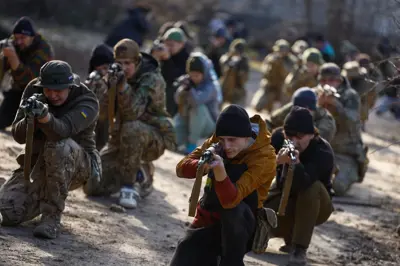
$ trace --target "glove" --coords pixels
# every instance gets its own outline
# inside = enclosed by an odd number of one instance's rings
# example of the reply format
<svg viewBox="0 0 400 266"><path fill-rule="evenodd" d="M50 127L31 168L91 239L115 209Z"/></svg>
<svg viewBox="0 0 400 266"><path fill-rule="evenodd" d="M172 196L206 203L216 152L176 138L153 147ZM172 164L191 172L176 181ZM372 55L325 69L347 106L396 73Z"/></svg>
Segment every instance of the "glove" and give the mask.
<svg viewBox="0 0 400 266"><path fill-rule="evenodd" d="M112 85L116 84L120 84L125 81L125 75L122 67L121 64L117 63L113 63L110 67L108 71L108 81L109 89Z"/></svg>
<svg viewBox="0 0 400 266"><path fill-rule="evenodd" d="M33 107L31 110L31 112L35 118L40 119L41 119L47 116L49 112L48 107L48 105L37 100L36 100L33 105Z"/></svg>

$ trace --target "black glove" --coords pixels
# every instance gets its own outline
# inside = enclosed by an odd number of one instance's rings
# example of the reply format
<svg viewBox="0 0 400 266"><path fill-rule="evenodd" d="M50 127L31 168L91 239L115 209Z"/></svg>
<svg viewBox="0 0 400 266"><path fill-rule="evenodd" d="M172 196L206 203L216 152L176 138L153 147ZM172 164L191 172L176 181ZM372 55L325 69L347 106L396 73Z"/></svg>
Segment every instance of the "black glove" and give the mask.
<svg viewBox="0 0 400 266"><path fill-rule="evenodd" d="M117 63L112 63L114 64L111 64L109 69L108 72L108 79L109 85L115 84L119 84L125 80L125 75L121 64ZM109 88L111 87L110 85Z"/></svg>
<svg viewBox="0 0 400 266"><path fill-rule="evenodd" d="M42 94L34 94L22 103L21 107L24 111L26 116L32 116L39 119L46 117L49 111L48 110L48 105L40 101L40 99L44 97L43 96Z"/></svg>

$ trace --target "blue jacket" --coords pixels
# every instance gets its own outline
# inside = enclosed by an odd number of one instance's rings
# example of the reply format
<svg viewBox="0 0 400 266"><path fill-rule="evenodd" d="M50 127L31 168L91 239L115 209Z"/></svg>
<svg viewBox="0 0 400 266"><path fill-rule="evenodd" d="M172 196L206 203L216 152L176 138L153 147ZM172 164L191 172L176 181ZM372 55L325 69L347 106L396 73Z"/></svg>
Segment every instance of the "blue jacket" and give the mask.
<svg viewBox="0 0 400 266"><path fill-rule="evenodd" d="M199 52L195 52L191 53L190 57L199 57L203 63L205 71L203 80L198 86L194 86L190 89L189 94L188 104L191 106L206 105L215 122L220 112L220 105L222 102L222 93L221 88L211 61L207 56ZM180 91L178 89L175 96L176 101L179 96Z"/></svg>

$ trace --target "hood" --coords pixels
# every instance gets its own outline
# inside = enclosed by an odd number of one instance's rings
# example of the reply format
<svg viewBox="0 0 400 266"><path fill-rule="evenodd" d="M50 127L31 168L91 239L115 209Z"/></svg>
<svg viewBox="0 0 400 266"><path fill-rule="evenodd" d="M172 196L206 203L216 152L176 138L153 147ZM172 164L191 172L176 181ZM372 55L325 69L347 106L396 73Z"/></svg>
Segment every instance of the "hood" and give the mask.
<svg viewBox="0 0 400 266"><path fill-rule="evenodd" d="M89 63L89 69L88 73L90 73L95 70L96 67L105 64L110 64L114 62L114 59L113 52L112 48L105 44L101 44L96 46L95 46L91 53L91 57Z"/></svg>
<svg viewBox="0 0 400 266"><path fill-rule="evenodd" d="M150 55L146 53L142 52L141 51L141 56L142 56L138 71L136 73L132 79L136 82L140 77L146 73L151 72L153 72L159 69L159 64L156 59L155 59Z"/></svg>
<svg viewBox="0 0 400 266"><path fill-rule="evenodd" d="M202 82L198 85L199 87L206 83L211 82L209 81L214 81L214 78L216 79L216 74L213 78L213 72L215 73L211 60L205 55L199 52L194 52L190 54L190 58L191 57L201 58L200 59L203 64L204 68L204 78Z"/></svg>

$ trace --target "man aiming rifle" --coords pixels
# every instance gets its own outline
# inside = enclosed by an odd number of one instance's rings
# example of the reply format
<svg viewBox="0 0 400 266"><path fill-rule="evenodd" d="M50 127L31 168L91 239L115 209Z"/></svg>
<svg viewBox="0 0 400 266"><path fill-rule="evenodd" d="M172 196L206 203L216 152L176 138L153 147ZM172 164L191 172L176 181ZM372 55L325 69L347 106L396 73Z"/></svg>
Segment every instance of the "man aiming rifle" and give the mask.
<svg viewBox="0 0 400 266"><path fill-rule="evenodd" d="M231 105L222 111L217 120L215 133L200 146L179 162L177 166L177 176L185 178L195 178L200 181L195 184L190 200L189 216L193 216L193 204L197 205L195 217L184 238L180 241L170 264L174 266L187 265L216 265L219 258L221 266L228 266L244 265L243 260L246 253L253 249L257 252L260 248L260 240L264 240L265 236L256 233L269 233L263 228L276 226L276 216L272 210L265 209L262 205L267 196L267 192L275 174L275 158L273 148L270 144L270 134L263 119L257 114L250 119L247 113L241 106ZM201 183L201 176L208 174L202 198L197 202L198 195Z"/></svg>
<svg viewBox="0 0 400 266"><path fill-rule="evenodd" d="M277 173L266 200L264 206L278 211L278 227L268 233L273 237L284 238L285 246L281 247L280 252L290 252L289 265L306 265L306 251L310 243L313 232L315 226L326 222L333 210L331 199L332 191L331 177L334 167L333 151L328 142L319 136L318 131L315 127L311 113L306 109L295 105L286 118L283 127L277 129L272 133L271 142L276 151Z"/></svg>

